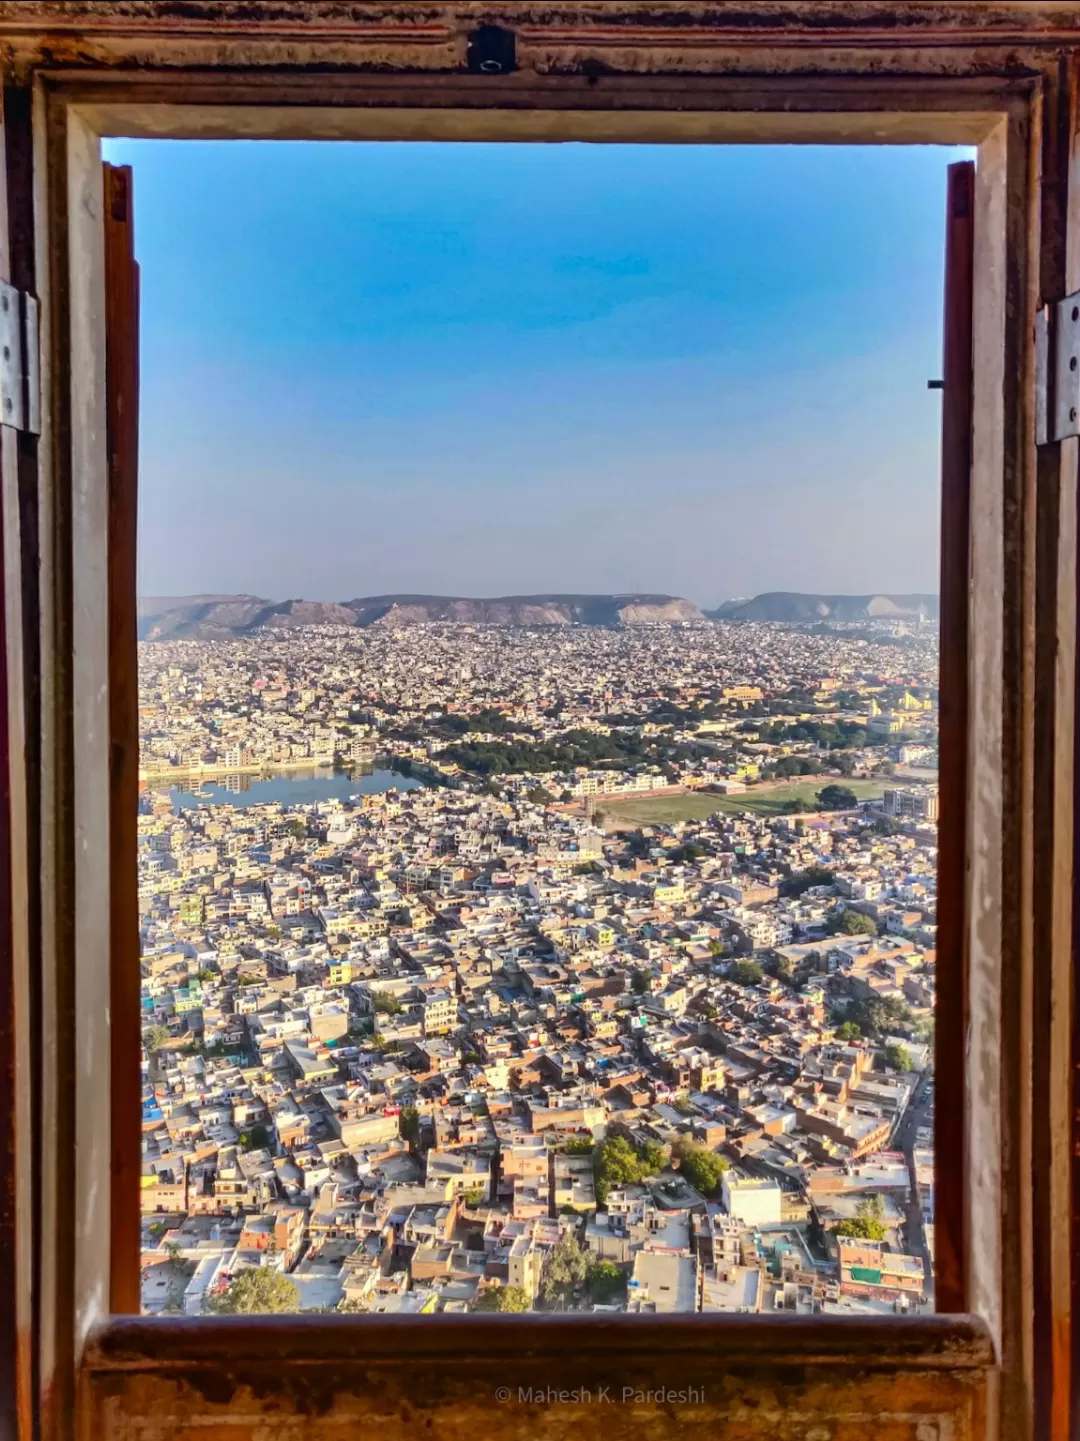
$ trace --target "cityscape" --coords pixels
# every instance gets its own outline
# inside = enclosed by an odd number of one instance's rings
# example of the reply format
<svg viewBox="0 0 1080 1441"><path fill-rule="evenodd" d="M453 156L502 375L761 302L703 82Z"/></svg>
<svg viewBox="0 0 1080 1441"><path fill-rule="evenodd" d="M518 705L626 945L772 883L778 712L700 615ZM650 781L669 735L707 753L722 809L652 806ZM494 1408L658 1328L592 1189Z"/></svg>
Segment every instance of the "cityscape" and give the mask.
<svg viewBox="0 0 1080 1441"><path fill-rule="evenodd" d="M146 606L140 654L139 885L143 1035L142 1300L147 1313L286 1311L429 1315L440 1312L919 1314L934 1309L934 1027L938 648L936 598L771 595L705 612L675 597L508 597L494 603L394 596L330 607L213 596Z"/></svg>

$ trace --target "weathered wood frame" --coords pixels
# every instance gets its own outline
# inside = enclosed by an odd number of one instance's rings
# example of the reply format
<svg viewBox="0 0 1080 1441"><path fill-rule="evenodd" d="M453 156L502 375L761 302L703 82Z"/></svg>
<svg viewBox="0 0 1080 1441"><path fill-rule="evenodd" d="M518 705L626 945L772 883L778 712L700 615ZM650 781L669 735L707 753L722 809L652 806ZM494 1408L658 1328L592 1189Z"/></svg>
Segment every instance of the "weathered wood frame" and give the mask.
<svg viewBox="0 0 1080 1441"><path fill-rule="evenodd" d="M9 924L11 1070L10 1183L0 1221L13 1241L13 1337L0 1362L9 1393L0 1397L19 1434L70 1435L80 1374L88 1429L165 1436L180 1419L289 1427L314 1406L328 1435L358 1423L541 1433L594 1423L587 1411L498 1403L495 1385L622 1386L623 1381L718 1386L705 1405L621 1407L603 1413L606 1428L669 1433L672 1426L740 1426L744 1435L865 1435L870 1418L904 1436L947 1415L959 1435L981 1435L989 1415L1011 1436L1065 1436L1070 1402L1069 1249L1077 442L1034 449L1031 334L1035 306L1080 285L1075 139L1077 5L800 3L358 4L193 4L29 4L0 2L0 44L6 57L0 270L41 296L45 420L40 441L2 429L12 906ZM109 775L104 265L100 136L112 135L973 144L977 146L968 850L969 1030L964 1071L969 1187L956 1308L973 1316L862 1325L703 1317L675 1324L550 1322L425 1318L406 1333L384 1321L291 1320L241 1325L110 1320ZM465 32L483 18L514 26L520 72L494 78L463 73ZM408 1383L425 1401L409 1410Z"/></svg>

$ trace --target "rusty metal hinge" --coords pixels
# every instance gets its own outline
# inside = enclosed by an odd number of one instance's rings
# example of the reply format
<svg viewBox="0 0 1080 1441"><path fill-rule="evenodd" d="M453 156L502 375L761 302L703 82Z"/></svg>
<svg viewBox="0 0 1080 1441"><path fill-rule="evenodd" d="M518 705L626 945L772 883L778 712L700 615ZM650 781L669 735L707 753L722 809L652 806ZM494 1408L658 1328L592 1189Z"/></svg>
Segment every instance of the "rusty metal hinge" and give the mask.
<svg viewBox="0 0 1080 1441"><path fill-rule="evenodd" d="M1036 316L1035 361L1036 440L1038 445L1050 444L1080 434L1080 291L1042 307Z"/></svg>
<svg viewBox="0 0 1080 1441"><path fill-rule="evenodd" d="M19 430L36 434L40 433L40 363L38 303L35 297L4 282L0 282L0 424Z"/></svg>

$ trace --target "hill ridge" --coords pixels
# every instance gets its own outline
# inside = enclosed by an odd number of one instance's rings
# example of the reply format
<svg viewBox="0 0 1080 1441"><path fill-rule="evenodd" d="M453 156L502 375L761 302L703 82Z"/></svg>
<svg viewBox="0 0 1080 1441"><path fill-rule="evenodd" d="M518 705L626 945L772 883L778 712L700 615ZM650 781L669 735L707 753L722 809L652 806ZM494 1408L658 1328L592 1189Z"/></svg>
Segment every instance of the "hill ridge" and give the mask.
<svg viewBox="0 0 1080 1441"><path fill-rule="evenodd" d="M276 601L247 594L234 596L149 597L139 601L139 636L145 640L176 638L216 639L243 635L264 627L287 628L314 625L337 625L345 627L389 626L446 621L462 623L534 626L583 625L613 626L704 621L702 610L681 597L655 593L625 592L593 595L555 592L482 598L402 593L353 598L343 602L306 601L298 598Z"/></svg>

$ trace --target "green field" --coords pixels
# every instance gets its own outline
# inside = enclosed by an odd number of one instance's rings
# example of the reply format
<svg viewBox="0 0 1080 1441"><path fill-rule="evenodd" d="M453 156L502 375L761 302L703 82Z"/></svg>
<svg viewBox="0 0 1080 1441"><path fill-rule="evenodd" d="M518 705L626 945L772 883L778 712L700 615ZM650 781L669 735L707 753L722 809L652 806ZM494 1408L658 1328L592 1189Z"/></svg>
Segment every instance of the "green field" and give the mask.
<svg viewBox="0 0 1080 1441"><path fill-rule="evenodd" d="M637 797L625 800L600 798L597 809L603 813L607 826L614 829L703 819L715 813L771 815L779 814L784 804L793 800L810 802L825 785L838 784L852 790L860 800L878 798L883 794L886 782L880 781L815 778L793 784L755 787L742 794L727 796L697 793L679 796Z"/></svg>

